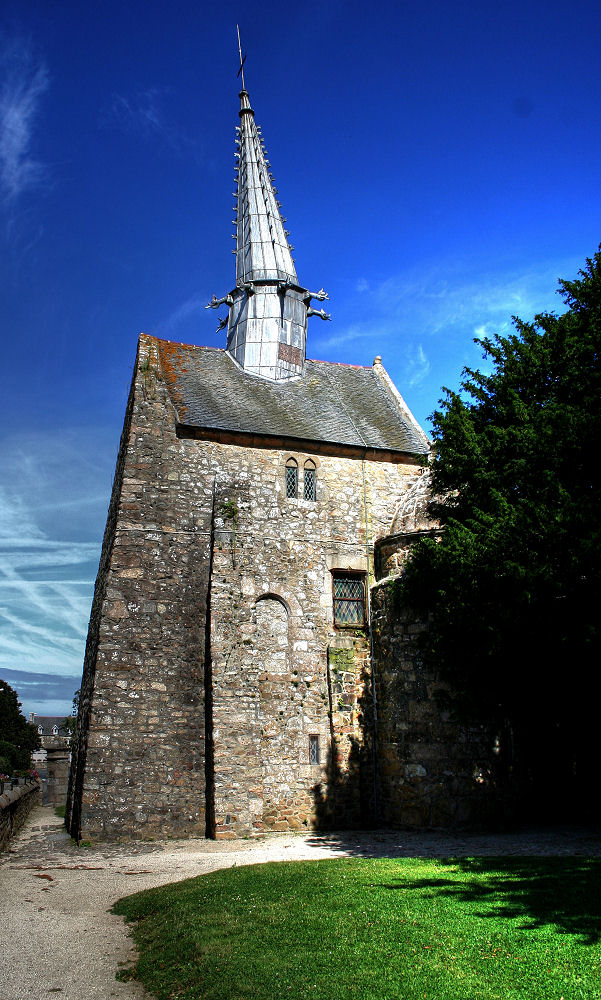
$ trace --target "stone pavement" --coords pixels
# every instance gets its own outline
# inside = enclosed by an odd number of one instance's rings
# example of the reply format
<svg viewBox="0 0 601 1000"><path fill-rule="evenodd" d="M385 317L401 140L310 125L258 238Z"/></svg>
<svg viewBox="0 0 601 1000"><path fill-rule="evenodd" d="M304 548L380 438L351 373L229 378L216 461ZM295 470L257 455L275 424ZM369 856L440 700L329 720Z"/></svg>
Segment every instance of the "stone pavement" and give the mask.
<svg viewBox="0 0 601 1000"><path fill-rule="evenodd" d="M275 834L252 840L210 842L205 840L142 842L76 848L51 807L37 807L30 815L26 826L0 859L0 939L4 948L0 979L0 1000L40 1000L54 994L62 1000L141 1000L148 996L138 983L119 983L114 976L120 965L130 963L135 955L122 919L107 912L118 897L147 888L176 881L228 866L280 860L298 860L338 856L388 857L495 856L601 856L601 830L567 828L495 834L393 831L329 834Z"/></svg>

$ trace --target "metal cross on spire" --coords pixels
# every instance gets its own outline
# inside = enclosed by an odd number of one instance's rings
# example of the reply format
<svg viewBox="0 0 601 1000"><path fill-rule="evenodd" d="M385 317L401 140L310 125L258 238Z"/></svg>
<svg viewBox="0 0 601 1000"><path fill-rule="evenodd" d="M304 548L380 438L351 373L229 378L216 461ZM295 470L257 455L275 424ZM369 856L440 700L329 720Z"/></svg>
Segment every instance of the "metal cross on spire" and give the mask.
<svg viewBox="0 0 601 1000"><path fill-rule="evenodd" d="M238 44L240 63L240 67L238 71L237 76L241 76L242 90L245 90L245 83L244 79L243 66L246 59L246 55L242 56L239 27L237 24L237 30Z"/></svg>

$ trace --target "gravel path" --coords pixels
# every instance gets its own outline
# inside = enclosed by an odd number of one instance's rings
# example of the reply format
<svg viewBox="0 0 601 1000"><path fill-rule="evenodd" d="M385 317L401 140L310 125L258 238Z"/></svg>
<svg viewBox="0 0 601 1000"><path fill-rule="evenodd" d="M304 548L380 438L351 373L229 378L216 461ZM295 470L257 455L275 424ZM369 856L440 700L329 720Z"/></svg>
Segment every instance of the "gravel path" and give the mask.
<svg viewBox="0 0 601 1000"><path fill-rule="evenodd" d="M601 830L564 829L491 835L393 832L322 835L271 835L254 840L212 842L204 840L145 842L77 849L50 807L37 807L8 851L0 855L0 935L3 957L0 979L0 1000L40 1000L54 994L62 1000L141 1000L149 996L138 983L117 983L114 974L121 963L130 963L134 954L122 919L107 912L116 899L130 893L226 867L268 861L309 859L338 856L389 857L418 856L528 855L601 856Z"/></svg>

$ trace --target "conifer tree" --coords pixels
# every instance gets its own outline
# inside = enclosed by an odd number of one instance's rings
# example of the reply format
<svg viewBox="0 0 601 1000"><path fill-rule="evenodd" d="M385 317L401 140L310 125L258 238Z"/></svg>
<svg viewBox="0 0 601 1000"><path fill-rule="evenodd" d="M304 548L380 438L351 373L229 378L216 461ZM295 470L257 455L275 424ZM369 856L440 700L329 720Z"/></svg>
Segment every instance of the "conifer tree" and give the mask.
<svg viewBox="0 0 601 1000"><path fill-rule="evenodd" d="M460 393L448 390L433 418L436 455L433 465L434 511L444 528L441 541L423 540L415 549L400 587L400 597L430 621L423 642L423 656L453 685L456 711L466 719L492 719L504 732L512 734L511 767L519 766L546 795L547 787L581 789L597 770L599 751L597 744L601 658L601 493L599 467L601 446L601 248L573 281L560 281L559 291L568 309L561 315L542 313L531 324L514 318L515 333L483 339L485 370L464 369Z"/></svg>
<svg viewBox="0 0 601 1000"><path fill-rule="evenodd" d="M21 711L21 705L16 691L0 678L0 772L7 773L11 771L27 769L30 764L32 752L40 747L40 739L36 729L25 718Z"/></svg>

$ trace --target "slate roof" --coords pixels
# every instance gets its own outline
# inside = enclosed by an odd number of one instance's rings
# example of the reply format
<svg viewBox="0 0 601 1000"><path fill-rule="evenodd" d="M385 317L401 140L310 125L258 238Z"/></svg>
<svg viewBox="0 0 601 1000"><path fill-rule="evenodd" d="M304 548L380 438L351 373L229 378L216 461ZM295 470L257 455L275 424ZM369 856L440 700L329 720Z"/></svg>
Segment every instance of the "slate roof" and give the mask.
<svg viewBox="0 0 601 1000"><path fill-rule="evenodd" d="M55 725L59 728L59 735L63 736L68 735L62 728L66 716L43 716L35 714L33 723L37 730L38 726L42 726L42 735L47 736L53 735L52 730Z"/></svg>
<svg viewBox="0 0 601 1000"><path fill-rule="evenodd" d="M239 368L224 349L184 345L156 339L161 364L180 424L192 427L331 443L424 455L428 449L426 436L406 415L390 390L372 368L307 360L305 375L298 380L274 382L249 375Z"/></svg>

